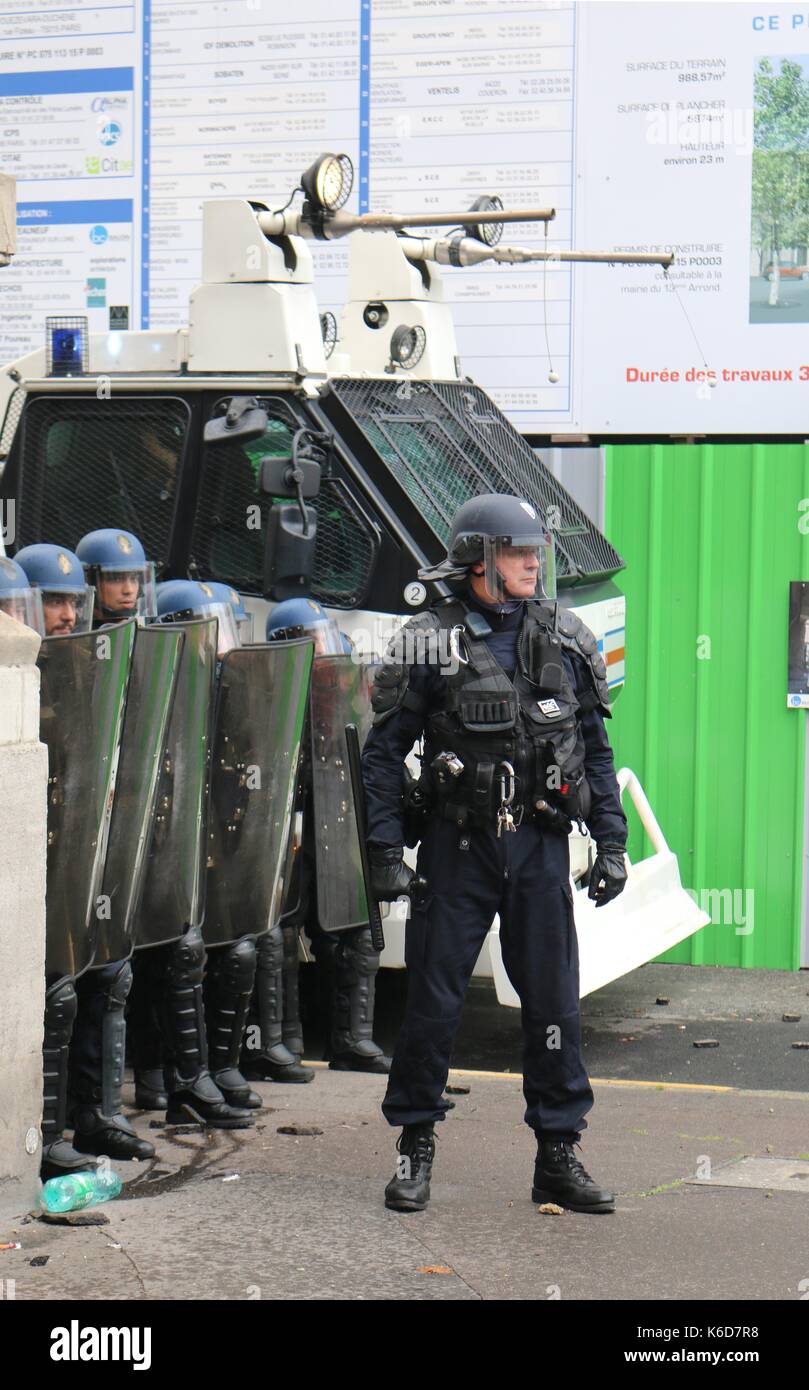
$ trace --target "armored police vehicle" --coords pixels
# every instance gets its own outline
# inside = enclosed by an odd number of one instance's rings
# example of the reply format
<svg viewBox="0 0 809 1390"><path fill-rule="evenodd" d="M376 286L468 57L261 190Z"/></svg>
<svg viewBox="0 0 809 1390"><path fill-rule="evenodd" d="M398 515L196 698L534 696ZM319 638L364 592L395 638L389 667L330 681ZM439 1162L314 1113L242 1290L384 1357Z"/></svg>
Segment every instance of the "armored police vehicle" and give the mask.
<svg viewBox="0 0 809 1390"><path fill-rule="evenodd" d="M324 155L302 177L303 204L275 211L264 201L226 198L204 204L202 283L191 293L187 328L89 335L82 318L50 319L44 346L0 371L0 461L3 497L15 501L15 547L50 539L71 547L92 528L120 526L140 537L161 578L184 576L225 582L240 591L262 623L269 603L300 593L326 604L368 659L384 649L391 627L433 600L417 571L442 559L452 515L466 498L481 492L513 492L533 501L554 531L559 601L579 614L599 639L613 690L623 682L624 599L614 580L624 562L483 389L463 374L449 307L443 302L439 266L552 259L668 263L671 257L529 250L498 245L504 224L553 221L554 209L505 210L497 198L481 197L468 212L402 215L344 212L353 174L347 156ZM595 919L585 892L575 894L584 993L653 957L703 925L706 919L681 887L677 866L633 773L622 769L620 780L643 820L654 854L632 867L627 891ZM316 302L308 241L349 235L351 239L349 295L340 326ZM500 1002L517 1003L500 962L495 926L477 969L494 976ZM403 916L394 908L387 918L385 964L403 964ZM589 845L580 837L573 849L574 879L585 883ZM412 235L412 227L452 228L445 239Z"/></svg>

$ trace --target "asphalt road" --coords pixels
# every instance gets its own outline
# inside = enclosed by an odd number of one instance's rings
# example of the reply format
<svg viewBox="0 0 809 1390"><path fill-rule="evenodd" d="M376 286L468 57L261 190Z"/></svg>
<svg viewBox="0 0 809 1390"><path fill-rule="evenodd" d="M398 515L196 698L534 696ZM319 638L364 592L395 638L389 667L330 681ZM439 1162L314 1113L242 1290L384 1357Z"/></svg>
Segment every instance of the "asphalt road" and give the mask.
<svg viewBox="0 0 809 1390"><path fill-rule="evenodd" d="M771 308L768 303L771 286L767 280L760 277L750 279L750 323L802 323L809 322L809 282L794 278L781 278L779 290L779 305Z"/></svg>
<svg viewBox="0 0 809 1390"><path fill-rule="evenodd" d="M793 1049L793 1041L809 1041L809 969L793 973L650 963L581 1001L586 1066L592 1077L705 1083L790 1091L809 1091L809 1049ZM473 981L469 991L453 1058L456 1067L497 1072L521 1072L520 1012L500 1006L489 981ZM384 970L378 976L375 1038L388 1052L393 1047L404 1007L406 984L404 971ZM307 1056L317 1059L323 1055L323 1030L315 1008L314 966L301 967ZM719 1047L695 1048L695 1040L716 1039ZM783 1013L801 1014L799 1022L783 1022ZM656 1004L657 997L670 999L668 1004Z"/></svg>

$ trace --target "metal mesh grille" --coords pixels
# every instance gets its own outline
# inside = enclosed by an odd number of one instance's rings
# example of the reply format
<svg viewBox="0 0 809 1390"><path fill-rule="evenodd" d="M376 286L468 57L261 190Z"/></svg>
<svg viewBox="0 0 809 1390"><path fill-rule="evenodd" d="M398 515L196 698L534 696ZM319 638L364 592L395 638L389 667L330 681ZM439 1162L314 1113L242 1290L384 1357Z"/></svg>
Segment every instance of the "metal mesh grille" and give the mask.
<svg viewBox="0 0 809 1390"><path fill-rule="evenodd" d="M331 382L335 395L444 545L454 513L467 498L486 492L512 492L533 502L551 527L555 536L557 576L561 582L605 577L623 568L622 559L533 452L524 439L479 387L466 383L339 379Z"/></svg>
<svg viewBox="0 0 809 1390"><path fill-rule="evenodd" d="M284 400L263 399L259 402L270 414L267 428L260 439L209 447L204 451L202 478L195 515L191 557L201 577L228 582L247 594L263 593L263 534L272 500L259 490L261 460L267 456L288 457L291 452L293 435L301 423ZM311 594L322 602L339 607L356 607L368 586L377 548L376 533L356 505L342 480L323 479L319 495L310 502L316 509L318 523ZM230 400L226 398L215 406L215 413L226 410Z"/></svg>
<svg viewBox="0 0 809 1390"><path fill-rule="evenodd" d="M162 397L100 400L50 396L29 401L23 421L19 545L52 540L73 549L85 532L102 527L120 527L134 532L141 540L148 556L159 565L166 560L175 496L189 419L189 407L180 399Z"/></svg>
<svg viewBox="0 0 809 1390"><path fill-rule="evenodd" d="M321 484L320 493L313 501L317 511L318 524L312 585L313 595L323 603L333 606L350 608L359 606L366 592L373 570L377 548L376 534L354 503L344 483L340 480L324 479Z"/></svg>
<svg viewBox="0 0 809 1390"><path fill-rule="evenodd" d="M9 455L25 401L26 392L24 387L17 387L12 394L8 402L5 417L0 434L0 459L5 459Z"/></svg>

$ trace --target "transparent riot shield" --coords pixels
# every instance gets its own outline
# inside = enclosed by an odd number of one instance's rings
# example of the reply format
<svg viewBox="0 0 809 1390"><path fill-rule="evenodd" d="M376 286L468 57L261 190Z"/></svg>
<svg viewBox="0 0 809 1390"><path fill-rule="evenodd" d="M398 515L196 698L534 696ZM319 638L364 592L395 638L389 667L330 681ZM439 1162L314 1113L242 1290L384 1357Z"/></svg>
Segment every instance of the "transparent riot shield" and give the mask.
<svg viewBox="0 0 809 1390"><path fill-rule="evenodd" d="M346 758L345 726L350 723L357 725L362 744L371 724L369 668L347 655L318 657L314 663L311 686L312 787L318 914L320 927L327 932L367 925L368 916L351 788Z"/></svg>
<svg viewBox="0 0 809 1390"><path fill-rule="evenodd" d="M41 675L40 734L49 754L46 910L46 980L49 987L66 977L78 976L92 964L96 941L96 906L101 891L129 671L136 627L134 620L96 632L45 638L37 660Z"/></svg>
<svg viewBox="0 0 809 1390"><path fill-rule="evenodd" d="M235 648L224 657L221 670L212 763L205 920L203 930L206 945L223 944L243 936L262 934L280 914L283 876L287 856L313 652L311 641L302 640Z"/></svg>
<svg viewBox="0 0 809 1390"><path fill-rule="evenodd" d="M130 956L133 947L133 932L144 883L174 693L185 636L181 627L159 625L138 628L133 652L103 882L96 909L97 933L94 967Z"/></svg>
<svg viewBox="0 0 809 1390"><path fill-rule="evenodd" d="M157 804L142 894L133 935L136 949L167 943L180 938L189 926L200 926L204 915L205 855L210 736L217 661L217 619L208 619L170 625L173 632L184 632L185 639L180 657L157 794Z"/></svg>

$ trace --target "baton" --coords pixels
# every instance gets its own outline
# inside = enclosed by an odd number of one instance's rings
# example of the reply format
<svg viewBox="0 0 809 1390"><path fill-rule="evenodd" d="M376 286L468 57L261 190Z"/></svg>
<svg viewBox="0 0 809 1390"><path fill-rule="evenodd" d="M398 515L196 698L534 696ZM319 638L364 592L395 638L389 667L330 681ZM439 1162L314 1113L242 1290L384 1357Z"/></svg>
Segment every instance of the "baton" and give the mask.
<svg viewBox="0 0 809 1390"><path fill-rule="evenodd" d="M384 950L384 936L379 904L372 891L371 884L371 871L366 834L366 809L361 770L359 737L356 725L350 723L344 727L348 759L348 767L358 834L360 857L367 902L372 944L375 950L379 952Z"/></svg>

